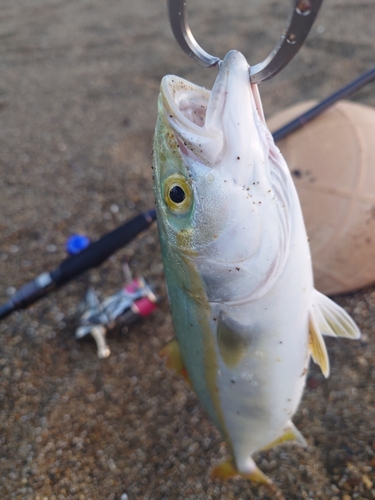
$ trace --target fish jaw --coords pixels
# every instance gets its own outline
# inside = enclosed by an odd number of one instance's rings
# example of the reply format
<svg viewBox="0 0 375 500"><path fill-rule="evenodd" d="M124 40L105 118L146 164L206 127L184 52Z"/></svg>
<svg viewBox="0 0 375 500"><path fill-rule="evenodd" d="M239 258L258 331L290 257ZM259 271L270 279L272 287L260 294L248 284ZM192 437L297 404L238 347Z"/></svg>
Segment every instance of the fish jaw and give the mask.
<svg viewBox="0 0 375 500"><path fill-rule="evenodd" d="M218 76L211 92L175 76L169 75L163 78L161 86L161 105L164 111L164 115L177 138L186 164L192 167L192 174L198 176L209 171L208 167L213 168L237 184L243 185L253 182L254 174L253 169L257 170L256 177L262 175L269 150L268 142L266 137L267 131L257 86L249 84L249 66L243 55L237 51L230 51L222 62Z"/></svg>
<svg viewBox="0 0 375 500"><path fill-rule="evenodd" d="M167 243L187 259L192 259L204 281L208 298L212 301L247 300L263 294L271 287L285 264L290 238L290 187L292 183L284 161L264 123L262 110L256 86L249 84L249 67L244 57L238 51L231 51L224 60L211 93L176 76L166 76L162 81L154 146L155 190L158 218ZM175 172L183 176L190 187L193 200L189 211L182 215L172 213L162 200L166 180Z"/></svg>

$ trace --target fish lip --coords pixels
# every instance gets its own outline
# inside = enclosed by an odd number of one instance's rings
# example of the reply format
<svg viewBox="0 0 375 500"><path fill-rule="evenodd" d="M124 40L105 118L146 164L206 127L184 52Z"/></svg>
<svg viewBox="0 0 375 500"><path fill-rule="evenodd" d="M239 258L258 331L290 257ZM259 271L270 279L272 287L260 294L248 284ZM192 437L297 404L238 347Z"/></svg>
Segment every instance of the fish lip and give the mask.
<svg viewBox="0 0 375 500"><path fill-rule="evenodd" d="M207 135L209 127L205 120L201 125L198 125L184 115L179 106L184 91L192 93L200 97L205 101L206 107L205 117L209 116L211 122L215 118L210 116L210 110L215 117L223 111L225 104L225 99L228 88L228 77L235 66L240 66L248 72L250 68L244 56L238 50L231 50L220 64L219 71L211 91L174 75L166 75L162 80L160 89L161 93L161 99L164 110L164 114L169 120L172 126L177 120L182 127L187 128L201 135Z"/></svg>
<svg viewBox="0 0 375 500"><path fill-rule="evenodd" d="M205 132L204 121L202 125L198 125L184 115L180 108L180 104L184 97L184 91L192 93L196 97L200 97L205 103L205 109L207 109L211 93L212 92L202 87L194 84L182 78L172 75L165 75L162 80L160 89L161 93L161 101L165 118L167 119L172 128L176 129L176 126L183 128L200 135L208 135Z"/></svg>
<svg viewBox="0 0 375 500"><path fill-rule="evenodd" d="M250 67L246 59L242 53L237 50L231 50L225 56L219 67L219 72L211 92L210 100L207 112L209 122L213 122L224 112L226 97L229 90L233 90L233 77L237 80L239 73L243 79L244 78L255 102L255 106L261 121L265 122L263 110L257 86L256 84L251 84L250 77ZM236 84L236 91L238 92Z"/></svg>
<svg viewBox="0 0 375 500"><path fill-rule="evenodd" d="M230 83L229 79L230 75L240 68L244 72L249 75L250 67L242 53L236 50L230 50L220 65L219 71L211 91L190 82L184 79L174 75L166 75L162 80L160 89L161 93L161 100L165 117L167 117L171 125L177 122L184 128L190 129L196 133L203 135L207 135L211 126L215 120L224 111L226 97ZM181 110L179 105L183 99L184 91L188 93L192 93L194 97L199 97L205 102L206 108L205 119L199 126L187 117ZM249 78L249 86L253 95L260 118L264 121L264 116L257 90L257 86L250 83L250 76Z"/></svg>
<svg viewBox="0 0 375 500"><path fill-rule="evenodd" d="M260 164L264 162L265 141L260 123L264 119L256 85L251 85L249 77L249 66L245 58L240 52L234 50L225 55L211 92L176 76L168 75L162 79L159 103L159 115L166 126L174 133L182 157L191 170L194 178L194 165L202 165L217 170L222 175L229 175L236 184L245 185L252 174L253 169L248 169L256 162Z"/></svg>
<svg viewBox="0 0 375 500"><path fill-rule="evenodd" d="M190 171L194 178L202 175L201 171L212 167L222 147L221 131L213 131L205 126L207 109L212 92L176 76L168 75L161 80L161 93L159 99L159 115L168 129L174 133L184 163L189 166Z"/></svg>

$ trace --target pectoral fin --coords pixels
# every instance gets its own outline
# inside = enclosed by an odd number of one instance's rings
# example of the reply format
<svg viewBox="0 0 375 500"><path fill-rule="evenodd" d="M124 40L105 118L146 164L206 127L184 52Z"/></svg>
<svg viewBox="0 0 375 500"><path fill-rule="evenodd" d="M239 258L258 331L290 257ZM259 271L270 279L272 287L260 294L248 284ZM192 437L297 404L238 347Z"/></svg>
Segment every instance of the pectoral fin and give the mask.
<svg viewBox="0 0 375 500"><path fill-rule="evenodd" d="M221 356L225 364L230 368L236 367L241 360L245 357L250 343L248 327L240 324L222 312L221 311L218 322L217 333L218 346Z"/></svg>
<svg viewBox="0 0 375 500"><path fill-rule="evenodd" d="M187 371L185 367L183 359L176 339L172 339L161 349L159 353L160 357L165 359L165 363L166 367L174 371L179 375L183 377L187 383L191 386Z"/></svg>
<svg viewBox="0 0 375 500"><path fill-rule="evenodd" d="M313 314L309 313L309 349L312 357L315 363L319 365L326 379L329 375L330 367L328 355L324 341L318 325Z"/></svg>
<svg viewBox="0 0 375 500"><path fill-rule="evenodd" d="M349 338L356 339L360 338L360 332L356 324L344 309L327 297L316 290L313 290L311 312L321 333L328 336Z"/></svg>
<svg viewBox="0 0 375 500"><path fill-rule="evenodd" d="M261 449L261 451L265 451L274 448L274 447L287 442L294 442L306 448L307 444L304 438L300 432L290 420L287 425L284 429L281 435L275 440Z"/></svg>

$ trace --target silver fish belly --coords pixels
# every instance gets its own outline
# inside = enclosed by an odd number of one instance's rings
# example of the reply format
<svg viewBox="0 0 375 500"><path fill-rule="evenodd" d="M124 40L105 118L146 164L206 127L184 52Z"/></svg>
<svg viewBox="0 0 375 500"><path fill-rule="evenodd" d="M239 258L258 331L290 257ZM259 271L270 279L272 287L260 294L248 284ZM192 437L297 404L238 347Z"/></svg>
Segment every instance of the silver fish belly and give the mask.
<svg viewBox="0 0 375 500"><path fill-rule="evenodd" d="M299 200L286 164L266 126L257 87L249 83L248 64L240 52L231 51L222 62L212 93L177 77L167 76L162 80L158 119L154 141L154 186L159 232L171 309L180 356L191 384L212 420L229 444L235 460L234 471L259 481L261 476L251 456L256 451L289 439L303 444L304 440L291 421L302 396L310 355L319 363L325 375L329 373L329 363L322 334L358 338L359 332L351 318L339 307L314 289L309 247Z"/></svg>

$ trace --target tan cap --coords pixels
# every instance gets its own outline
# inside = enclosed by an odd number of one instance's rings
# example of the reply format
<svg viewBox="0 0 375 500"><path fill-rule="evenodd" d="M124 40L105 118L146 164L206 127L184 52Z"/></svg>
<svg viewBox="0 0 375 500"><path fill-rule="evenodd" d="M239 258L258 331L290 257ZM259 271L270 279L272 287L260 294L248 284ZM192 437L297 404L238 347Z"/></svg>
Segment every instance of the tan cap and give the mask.
<svg viewBox="0 0 375 500"><path fill-rule="evenodd" d="M346 101L340 101L327 111L277 144L285 158L291 171L300 199L310 242L313 263L316 288L326 294L342 293L356 290L375 282L375 109L367 106ZM314 101L305 101L280 112L267 121L270 130L275 131L316 104Z"/></svg>

